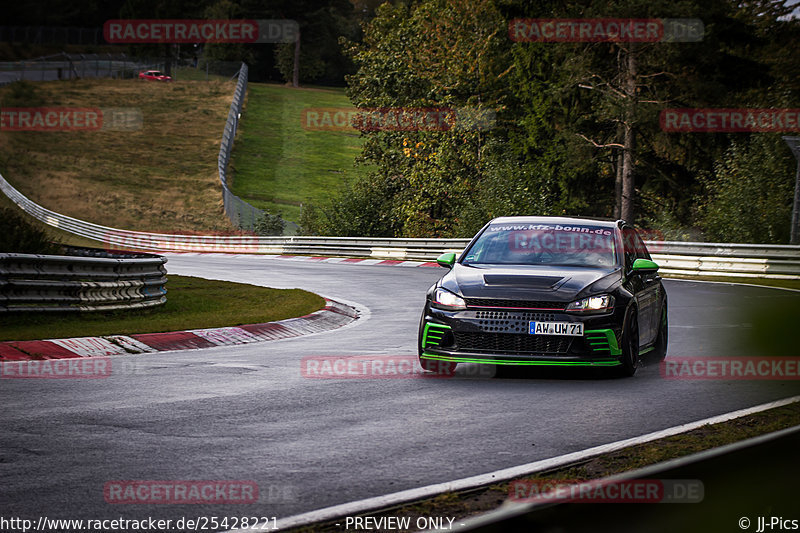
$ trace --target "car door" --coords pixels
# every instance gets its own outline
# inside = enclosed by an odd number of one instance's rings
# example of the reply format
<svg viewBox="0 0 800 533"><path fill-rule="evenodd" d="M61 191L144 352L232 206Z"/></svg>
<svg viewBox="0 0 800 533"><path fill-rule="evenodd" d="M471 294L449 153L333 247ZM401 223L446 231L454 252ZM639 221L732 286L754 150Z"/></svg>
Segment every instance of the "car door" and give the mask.
<svg viewBox="0 0 800 533"><path fill-rule="evenodd" d="M643 312L643 306L641 302L641 296L644 286L643 279L639 276L633 273L632 266L636 258L635 242L632 237L632 228L624 227L621 231L623 245L624 265L626 280L625 286L632 294L637 307L638 315L637 317L639 326L640 344L643 336L643 332L646 327L646 316Z"/></svg>
<svg viewBox="0 0 800 533"><path fill-rule="evenodd" d="M655 339L658 332L659 316L659 304L661 297L660 290L661 292L660 276L655 272L643 273L639 275L642 280L642 292L639 300L644 310L646 326L646 331L641 334L640 342L642 346L652 343ZM638 234L635 230L631 229L635 252L637 258L650 260L651 259L646 247Z"/></svg>

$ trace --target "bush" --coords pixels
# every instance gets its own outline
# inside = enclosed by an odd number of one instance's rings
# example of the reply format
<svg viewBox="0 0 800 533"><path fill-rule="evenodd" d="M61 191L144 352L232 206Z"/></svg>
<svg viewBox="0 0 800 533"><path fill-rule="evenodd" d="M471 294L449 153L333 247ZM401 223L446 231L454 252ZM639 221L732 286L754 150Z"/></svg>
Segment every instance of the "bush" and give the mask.
<svg viewBox="0 0 800 533"><path fill-rule="evenodd" d="M343 191L321 205L304 203L299 223L302 235L317 235L351 237L395 237L400 233L401 223L393 214L393 202L399 191L394 181L400 180L384 179L376 175L371 175L347 184Z"/></svg>
<svg viewBox="0 0 800 533"><path fill-rule="evenodd" d="M0 226L4 229L0 234L0 253L56 254L62 253L60 243L54 243L46 231L32 224L28 216L7 208L0 208Z"/></svg>
<svg viewBox="0 0 800 533"><path fill-rule="evenodd" d="M708 195L701 204L701 216L707 239L711 241L779 244L789 242L794 183L795 159L780 135L753 134L748 141L735 139L723 158L715 167L714 177L704 183Z"/></svg>
<svg viewBox="0 0 800 533"><path fill-rule="evenodd" d="M281 212L275 215L265 212L255 223L254 230L258 235L265 236L282 236L287 222L282 217Z"/></svg>

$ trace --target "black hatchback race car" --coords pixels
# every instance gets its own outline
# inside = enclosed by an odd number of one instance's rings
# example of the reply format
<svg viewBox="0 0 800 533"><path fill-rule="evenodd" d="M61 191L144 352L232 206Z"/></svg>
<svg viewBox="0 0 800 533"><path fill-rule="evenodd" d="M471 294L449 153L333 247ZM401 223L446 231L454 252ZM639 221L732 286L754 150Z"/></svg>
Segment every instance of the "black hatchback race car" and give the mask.
<svg viewBox="0 0 800 533"><path fill-rule="evenodd" d="M418 351L423 369L452 373L455 364L463 362L499 365L530 365L615 367L620 374L629 376L635 374L641 354L654 351L657 358L665 357L668 343L667 295L645 245L634 228L623 221L613 222L579 218L543 217L501 217L491 221L475 236L458 259L451 253L440 255L437 263L451 269L428 292L419 328Z"/></svg>

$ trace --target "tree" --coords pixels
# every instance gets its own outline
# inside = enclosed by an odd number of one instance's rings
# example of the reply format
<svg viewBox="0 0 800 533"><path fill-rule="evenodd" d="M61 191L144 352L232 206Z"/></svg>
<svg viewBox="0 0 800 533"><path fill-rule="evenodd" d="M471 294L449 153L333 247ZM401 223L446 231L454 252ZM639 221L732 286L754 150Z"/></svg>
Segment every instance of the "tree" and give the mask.
<svg viewBox="0 0 800 533"><path fill-rule="evenodd" d="M707 195L700 207L701 219L708 239L715 241L759 243L787 243L789 239L794 182L795 159L779 134L740 134L739 138L734 140L722 159L716 164L713 178L704 180Z"/></svg>
<svg viewBox="0 0 800 533"><path fill-rule="evenodd" d="M396 195L389 203L392 215L398 219L403 235L414 236L434 235L447 236L457 231L459 211L469 202L481 179L482 159L487 141L492 133L465 123L470 110L490 118L497 103L495 97L502 94L499 67L502 63L495 61L506 24L490 0L479 2L432 0L411 6L385 4L378 9L376 16L364 29L363 43L349 43L348 52L358 68L357 73L347 78L350 98L360 108L397 108L449 113L449 123L436 131L364 131L365 141L362 160L377 167L367 179L398 184L384 189L396 191Z"/></svg>
<svg viewBox="0 0 800 533"><path fill-rule="evenodd" d="M338 43L339 37L355 38L358 32L358 28L352 4L346 0L327 0L323 2L308 0L296 0L274 10L277 16L298 21L299 31L296 42L276 44L274 54L276 67L285 81L298 88L301 83L314 82L332 84L341 84L345 73L350 71L352 65L344 56Z"/></svg>
<svg viewBox="0 0 800 533"><path fill-rule="evenodd" d="M363 131L365 141L361 161L375 166L366 180L372 187L354 187L348 194L364 195L359 199L336 199L337 206L381 205L380 217L391 216L392 224L358 224L363 228L392 229L399 236L468 236L493 216L520 214L614 216L644 225L658 224L678 228L702 222L697 206L715 175L715 162L723 158L735 135L670 133L660 130L659 111L672 107L798 107L800 62L796 54L786 53L799 42L798 22L779 19L786 11L778 0L679 0L605 0L587 5L576 0L507 2L503 0L466 1L422 0L413 4L383 5L365 26L361 43L348 42L347 49L358 71L347 79L352 103L364 108L441 106L490 109L497 118L491 130L430 132ZM700 42L630 42L566 43L514 42L505 35L508 22L517 18L700 18L706 27ZM740 158L755 157L754 152L740 150Z"/></svg>

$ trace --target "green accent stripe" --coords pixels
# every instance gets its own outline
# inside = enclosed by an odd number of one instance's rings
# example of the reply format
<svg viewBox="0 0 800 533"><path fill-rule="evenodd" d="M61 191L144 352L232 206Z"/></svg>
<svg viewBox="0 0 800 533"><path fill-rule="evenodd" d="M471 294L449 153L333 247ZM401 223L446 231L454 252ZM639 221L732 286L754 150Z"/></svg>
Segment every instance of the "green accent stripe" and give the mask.
<svg viewBox="0 0 800 533"><path fill-rule="evenodd" d="M621 365L621 361L599 361L595 362L589 361L527 361L505 360L491 360L475 359L467 357L455 356L446 356L424 352L421 357L424 359L433 360L447 361L459 363L476 363L485 364L508 365L539 366L579 366L583 367L592 366L599 366L608 367Z"/></svg>
<svg viewBox="0 0 800 533"><path fill-rule="evenodd" d="M424 349L430 345L438 346L446 330L450 330L452 328L447 325L428 322L425 325L423 332L422 345Z"/></svg>
<svg viewBox="0 0 800 533"><path fill-rule="evenodd" d="M585 333L586 340L591 344L593 351L608 351L610 356L618 356L622 354L622 350L619 348L616 337L612 329L601 329L597 330L586 330Z"/></svg>

